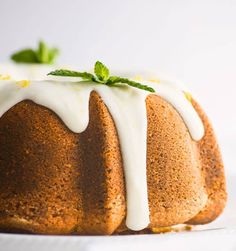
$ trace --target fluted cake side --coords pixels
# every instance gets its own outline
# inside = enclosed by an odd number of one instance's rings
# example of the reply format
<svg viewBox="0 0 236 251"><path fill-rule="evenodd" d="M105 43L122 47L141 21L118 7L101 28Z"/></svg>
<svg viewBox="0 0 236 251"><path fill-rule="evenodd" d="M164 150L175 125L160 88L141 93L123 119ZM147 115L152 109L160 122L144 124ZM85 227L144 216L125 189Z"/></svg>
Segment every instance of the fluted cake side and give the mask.
<svg viewBox="0 0 236 251"><path fill-rule="evenodd" d="M92 91L89 102L89 125L83 133L74 133L68 128L57 114L45 107L28 100L22 101L3 114L0 120L0 228L2 232L25 232L45 234L111 234L127 230L125 223L127 212L127 199L123 161L116 124L107 106L97 92ZM191 101L193 106L202 120L205 130L205 136L199 141L193 140L185 123L177 110L168 102L156 94L147 96L146 100L147 118L147 176L148 204L150 212L150 223L147 228L170 226L187 222L194 224L202 224L214 220L223 210L226 200L225 180L223 166L218 146L211 126L205 114L195 101Z"/></svg>

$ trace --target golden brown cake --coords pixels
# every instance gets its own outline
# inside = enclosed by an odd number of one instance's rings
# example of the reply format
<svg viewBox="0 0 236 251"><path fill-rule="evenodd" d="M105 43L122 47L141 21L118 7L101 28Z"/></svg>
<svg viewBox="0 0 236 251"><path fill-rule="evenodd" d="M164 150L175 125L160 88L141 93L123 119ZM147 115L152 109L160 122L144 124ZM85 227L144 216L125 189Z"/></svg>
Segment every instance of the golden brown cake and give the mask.
<svg viewBox="0 0 236 251"><path fill-rule="evenodd" d="M140 211L137 217L143 217L146 212L149 216L147 224L142 226L142 218L139 226L127 221L127 200L131 201L128 205L133 208L129 213L136 215L135 206L140 204L136 201L132 203L132 194L127 194L127 182L129 173L125 171L124 143L120 141L119 126L111 112L111 104L104 97L104 93L95 87L88 93L89 99L89 119L87 127L80 133L76 132L67 120L56 109L52 109L50 105L45 105L45 100L35 99L32 94L36 92L26 90L39 84L33 81L25 85L19 86L19 82L9 81L0 81L0 93L6 93L0 96L0 151L0 228L1 232L10 232L48 234L91 234L108 235L123 232L129 230L128 232L154 228L166 227L184 223L193 224L203 224L213 221L223 210L226 200L224 169L218 145L211 124L202 109L194 99L188 99L183 95L183 99L190 105L203 124L204 134L199 140L195 140L186 121L179 110L158 92L154 94L145 94L147 129L146 134L146 182L148 203L146 208ZM14 97L14 91L22 92L21 100ZM145 203L145 198L140 198L141 206ZM56 96L65 105L62 96ZM48 89L48 96L54 94ZM130 130L130 139L132 143L132 134ZM10 91L8 86L14 86ZM134 143L129 147L135 147ZM134 167L133 176L136 172Z"/></svg>

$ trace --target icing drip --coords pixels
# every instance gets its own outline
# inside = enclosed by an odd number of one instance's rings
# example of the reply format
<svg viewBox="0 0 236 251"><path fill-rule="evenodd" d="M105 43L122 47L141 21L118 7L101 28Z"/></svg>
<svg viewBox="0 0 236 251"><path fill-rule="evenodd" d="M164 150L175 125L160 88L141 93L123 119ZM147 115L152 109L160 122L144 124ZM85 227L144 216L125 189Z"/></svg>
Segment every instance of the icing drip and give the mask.
<svg viewBox="0 0 236 251"><path fill-rule="evenodd" d="M26 99L31 100L52 110L61 118L70 130L76 133L84 132L89 122L89 100L91 91L96 91L101 97L108 108L116 125L117 130L119 137L123 161L127 196L127 209L126 226L132 230L141 230L147 227L150 221L149 216L147 185L146 174L146 149L147 127L147 120L145 100L150 93L141 90L126 86L110 88L104 85L83 82L77 83L68 80L64 81L59 80L52 81L48 80L38 81L31 81L29 85L23 88L18 85L16 81L0 81L0 117L8 110L16 104ZM158 94L174 106L182 117L188 128L191 135L194 140L200 140L204 134L204 127L198 115L190 103L185 97L182 91L166 83L155 84L147 83L155 88Z"/></svg>

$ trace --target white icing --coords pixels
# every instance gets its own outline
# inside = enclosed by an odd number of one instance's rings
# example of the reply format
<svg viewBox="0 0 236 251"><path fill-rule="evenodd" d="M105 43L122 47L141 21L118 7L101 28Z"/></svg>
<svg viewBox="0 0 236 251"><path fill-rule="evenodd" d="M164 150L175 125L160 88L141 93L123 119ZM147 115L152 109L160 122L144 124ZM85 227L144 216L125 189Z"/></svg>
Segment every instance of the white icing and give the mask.
<svg viewBox="0 0 236 251"><path fill-rule="evenodd" d="M61 118L70 130L76 133L84 132L89 122L89 103L90 93L94 90L99 94L108 108L114 120L118 132L122 154L126 186L127 198L127 211L126 224L129 229L136 230L141 230L147 227L149 223L149 213L146 170L146 153L147 121L145 99L150 93L141 90L126 86L118 87L108 87L104 85L83 82L79 83L75 83L67 79L63 81L60 77L53 81L48 80L36 81L32 81L28 87L22 88L15 81L0 81L0 117L8 110L16 104L24 100L31 100L52 110ZM204 127L198 115L190 103L185 97L182 91L166 83L157 84L147 83L156 89L157 94L165 99L174 106L182 117L188 128L191 135L194 140L200 140L204 134ZM80 79L73 79L74 82Z"/></svg>
<svg viewBox="0 0 236 251"><path fill-rule="evenodd" d="M55 69L55 66L48 65L30 64L21 64L11 63L7 64L3 63L0 63L0 74L3 75L10 75L12 79L17 80L27 79L34 80L40 80L47 79L47 73Z"/></svg>

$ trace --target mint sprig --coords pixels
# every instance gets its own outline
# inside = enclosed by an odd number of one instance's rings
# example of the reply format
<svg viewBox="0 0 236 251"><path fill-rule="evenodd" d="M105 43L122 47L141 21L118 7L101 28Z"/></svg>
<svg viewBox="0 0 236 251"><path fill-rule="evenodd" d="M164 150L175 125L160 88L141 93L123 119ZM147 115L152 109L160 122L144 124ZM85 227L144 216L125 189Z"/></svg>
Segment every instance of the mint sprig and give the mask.
<svg viewBox="0 0 236 251"><path fill-rule="evenodd" d="M126 84L130 86L151 92L156 92L153 88L135 81L129 80L129 79L116 76L110 76L109 69L103 64L99 61L97 61L94 67L94 71L95 75L87 72L80 72L63 69L56 70L49 73L47 75L59 76L66 77L79 77L86 81L90 81L102 84L109 86L117 86L121 84Z"/></svg>
<svg viewBox="0 0 236 251"><path fill-rule="evenodd" d="M93 74L86 72L80 72L74 71L63 69L58 69L60 70L56 70L49 73L47 75L59 76L66 77L79 77L83 79L83 80L96 82L96 80L93 75Z"/></svg>
<svg viewBox="0 0 236 251"><path fill-rule="evenodd" d="M38 47L37 49L33 49L29 48L21 50L11 55L11 59L17 63L30 63L47 64L51 64L55 62L55 60L59 53L59 50L56 48L49 48L43 41L39 41Z"/></svg>

